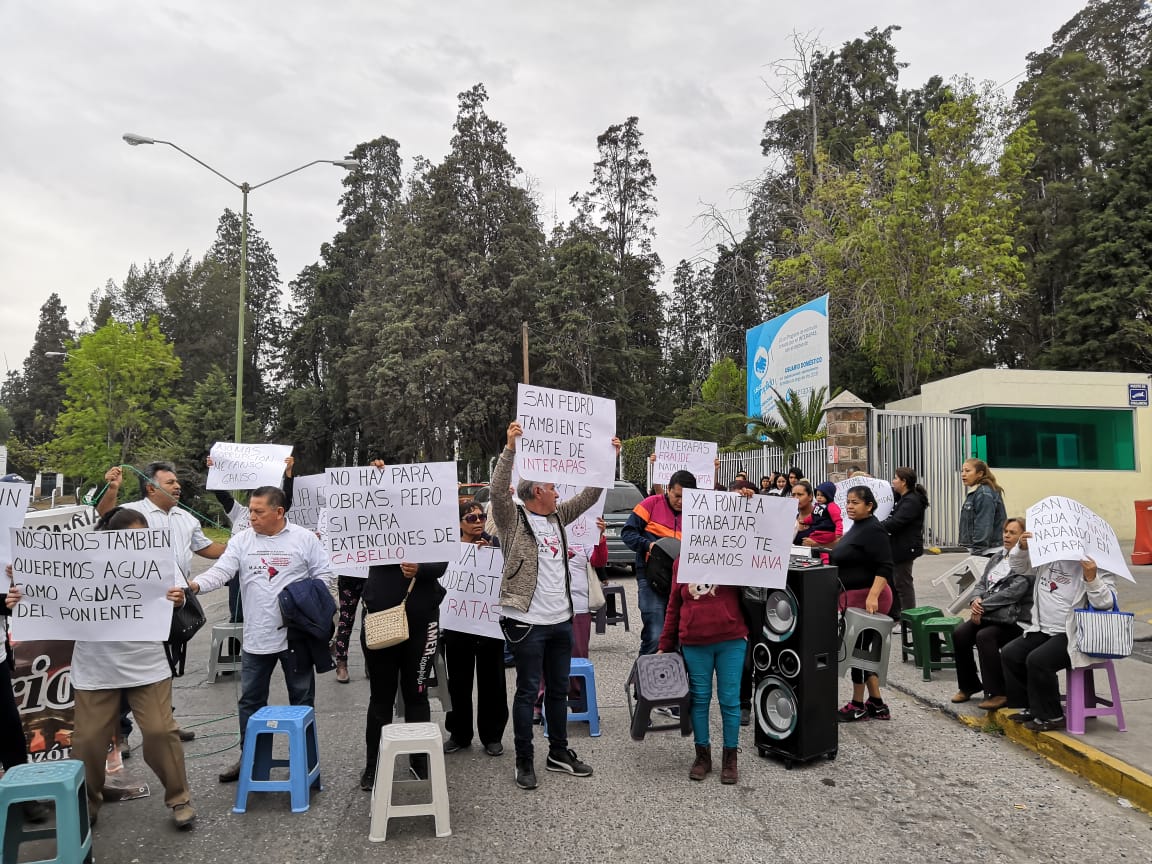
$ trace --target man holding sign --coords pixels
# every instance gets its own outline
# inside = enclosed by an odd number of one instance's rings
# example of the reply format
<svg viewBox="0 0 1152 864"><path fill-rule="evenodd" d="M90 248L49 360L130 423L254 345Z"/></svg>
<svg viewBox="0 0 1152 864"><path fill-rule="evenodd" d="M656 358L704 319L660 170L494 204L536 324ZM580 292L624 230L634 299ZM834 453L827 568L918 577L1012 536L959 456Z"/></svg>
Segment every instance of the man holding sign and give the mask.
<svg viewBox="0 0 1152 864"><path fill-rule="evenodd" d="M516 505L509 490L518 441L525 431L517 420L508 426L507 445L496 464L491 483L491 509L505 556L500 596L502 610L501 627L516 659L517 685L512 711L516 757L516 784L523 789L534 789L537 784L533 759L533 710L543 672L550 744L546 769L583 777L592 775L592 768L579 760L567 741L569 674L573 643L572 622L574 608L568 566L568 547L564 528L597 502L601 489L592 485L561 504L554 483L567 481L572 475L560 465L550 477L548 471L534 473L534 479L521 479L516 490L523 506ZM611 472L606 478L599 474L597 482L613 484ZM587 443L589 450L601 449L594 438ZM610 442L618 454L620 439L613 437ZM527 477L520 462L521 477ZM580 403L592 411L591 403Z"/></svg>

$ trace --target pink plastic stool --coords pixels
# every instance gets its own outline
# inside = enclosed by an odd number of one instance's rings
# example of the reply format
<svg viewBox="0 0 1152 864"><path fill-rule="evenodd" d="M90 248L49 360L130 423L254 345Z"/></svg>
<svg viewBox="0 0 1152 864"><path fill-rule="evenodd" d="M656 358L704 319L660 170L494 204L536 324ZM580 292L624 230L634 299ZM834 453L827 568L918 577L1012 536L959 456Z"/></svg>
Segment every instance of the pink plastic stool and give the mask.
<svg viewBox="0 0 1152 864"><path fill-rule="evenodd" d="M1066 702L1067 732L1078 735L1085 735L1085 719L1091 717L1112 716L1116 718L1117 730L1124 733L1126 729L1113 660L1104 660L1082 668L1067 670L1067 698ZM1097 697L1095 690L1094 672L1097 668L1107 670L1111 694L1111 701Z"/></svg>

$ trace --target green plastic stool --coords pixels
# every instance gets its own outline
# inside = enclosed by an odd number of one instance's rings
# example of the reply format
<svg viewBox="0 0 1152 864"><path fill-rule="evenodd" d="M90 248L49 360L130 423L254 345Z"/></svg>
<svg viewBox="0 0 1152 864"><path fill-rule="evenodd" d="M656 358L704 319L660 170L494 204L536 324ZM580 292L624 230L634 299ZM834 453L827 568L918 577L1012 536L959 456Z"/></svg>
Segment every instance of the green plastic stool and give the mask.
<svg viewBox="0 0 1152 864"><path fill-rule="evenodd" d="M923 628L923 623L933 618L941 617L944 613L941 609L930 606L922 606L904 610L900 613L901 635L901 648L902 662L907 662L910 656L917 667L922 666L922 658L928 657L928 640Z"/></svg>
<svg viewBox="0 0 1152 864"><path fill-rule="evenodd" d="M923 681L931 681L931 671L956 668L953 632L963 621L961 617L944 616L927 619L922 625L928 644L928 649L924 655L924 661L921 667Z"/></svg>

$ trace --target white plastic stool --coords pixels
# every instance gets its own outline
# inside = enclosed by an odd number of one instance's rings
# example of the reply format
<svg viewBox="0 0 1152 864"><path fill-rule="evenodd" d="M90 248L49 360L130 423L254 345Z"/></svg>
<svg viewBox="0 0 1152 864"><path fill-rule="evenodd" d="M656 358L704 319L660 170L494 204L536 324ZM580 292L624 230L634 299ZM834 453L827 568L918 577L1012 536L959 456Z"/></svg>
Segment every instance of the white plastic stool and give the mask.
<svg viewBox="0 0 1152 864"><path fill-rule="evenodd" d="M970 556L932 581L932 585L942 585L948 592L951 599L946 611L950 615L956 615L961 610L968 607L971 601L971 596L977 588L989 561L989 557L977 556Z"/></svg>
<svg viewBox="0 0 1152 864"><path fill-rule="evenodd" d="M448 795L443 754L443 739L438 725L433 723L403 723L386 725L382 728L380 747L372 796L369 841L382 843L386 839L389 818L427 815L434 816L436 837L451 836ZM406 785L417 784L431 787L431 801L427 803L400 805L392 803L394 770L396 757L411 754L428 754L429 779L422 781L400 781Z"/></svg>
<svg viewBox="0 0 1152 864"><path fill-rule="evenodd" d="M234 640L242 645L244 623L213 624L211 647L208 668L208 683L214 683L221 672L240 672L242 664L240 652L234 655L222 655L232 659L221 659L222 652L226 650L230 640Z"/></svg>
<svg viewBox="0 0 1152 864"><path fill-rule="evenodd" d="M863 610L849 607L844 611L845 629L841 652L844 658L838 663L838 676L842 677L851 667L878 674L880 686L886 685L890 648L889 637L895 621L887 615L871 614Z"/></svg>

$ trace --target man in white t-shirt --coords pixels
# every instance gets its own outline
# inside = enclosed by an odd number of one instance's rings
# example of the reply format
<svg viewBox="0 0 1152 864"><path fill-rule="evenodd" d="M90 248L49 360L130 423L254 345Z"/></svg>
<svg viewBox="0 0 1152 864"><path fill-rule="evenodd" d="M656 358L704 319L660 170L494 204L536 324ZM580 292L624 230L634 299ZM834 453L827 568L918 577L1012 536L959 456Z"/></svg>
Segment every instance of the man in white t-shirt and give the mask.
<svg viewBox="0 0 1152 864"><path fill-rule="evenodd" d="M218 562L191 582L189 587L197 594L222 588L238 573L245 616L244 641L241 654L241 692L238 709L241 738L252 715L267 704L270 680L275 667L279 664L284 674L290 704L313 706L315 690L315 674L311 663L300 663L289 649L287 632L279 604L279 595L286 586L299 580L314 578L333 581L328 556L313 531L288 522L285 517L285 495L278 487L266 486L252 491L249 501L250 528L233 535L225 553ZM239 760L219 775L220 782L235 782L239 776L240 764Z"/></svg>

